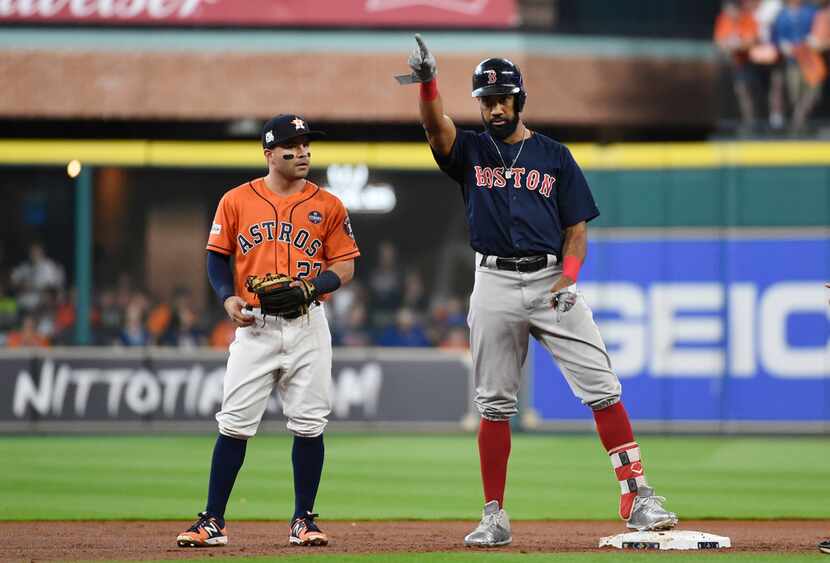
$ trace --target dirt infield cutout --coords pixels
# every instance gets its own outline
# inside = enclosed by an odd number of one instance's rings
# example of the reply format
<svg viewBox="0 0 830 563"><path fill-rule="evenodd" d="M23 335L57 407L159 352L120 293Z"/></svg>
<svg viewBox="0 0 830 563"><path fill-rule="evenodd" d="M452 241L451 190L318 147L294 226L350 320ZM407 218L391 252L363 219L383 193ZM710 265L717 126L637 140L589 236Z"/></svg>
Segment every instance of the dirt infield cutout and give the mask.
<svg viewBox="0 0 830 563"><path fill-rule="evenodd" d="M175 543L176 535L191 523L184 521L116 521L40 522L0 522L0 537L4 538L1 560L126 560L206 557L208 549L178 548ZM404 552L463 551L462 538L474 526L473 522L410 521L406 522L329 522L320 519L321 528L330 535L331 545L318 549L321 554ZM731 537L733 548L728 551L779 553L816 552L816 543L830 536L830 521L733 521L681 521L679 529L700 530ZM574 521L539 522L513 522L514 539L512 545L499 550L519 552L570 552L603 551L596 547L600 537L628 531L618 522ZM209 548L210 553L225 556L248 556L297 554L301 548L287 546L288 526L286 522L228 522L229 546L221 548Z"/></svg>

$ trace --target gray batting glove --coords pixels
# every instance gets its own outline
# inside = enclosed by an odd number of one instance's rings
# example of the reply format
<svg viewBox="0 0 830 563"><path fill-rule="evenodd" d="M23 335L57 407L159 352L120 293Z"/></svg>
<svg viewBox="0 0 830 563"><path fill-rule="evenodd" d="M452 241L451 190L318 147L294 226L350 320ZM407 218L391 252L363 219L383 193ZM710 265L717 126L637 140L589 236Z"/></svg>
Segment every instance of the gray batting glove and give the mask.
<svg viewBox="0 0 830 563"><path fill-rule="evenodd" d="M413 72L414 77L420 82L428 82L434 79L437 73L436 61L433 55L429 51L419 33L414 35L417 45L412 51L408 59L408 63Z"/></svg>

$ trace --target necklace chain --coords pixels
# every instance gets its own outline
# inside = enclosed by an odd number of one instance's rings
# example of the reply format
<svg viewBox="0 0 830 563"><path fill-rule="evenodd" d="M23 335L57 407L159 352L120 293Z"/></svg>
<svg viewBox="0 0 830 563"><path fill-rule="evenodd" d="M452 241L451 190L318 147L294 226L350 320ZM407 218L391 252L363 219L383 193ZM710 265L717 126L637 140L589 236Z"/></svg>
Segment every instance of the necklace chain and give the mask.
<svg viewBox="0 0 830 563"><path fill-rule="evenodd" d="M510 168L507 168L506 164L498 147L495 141L489 133L487 135L490 139L493 145L496 150L505 170L505 178L509 180L512 176L512 170L516 163L521 153L526 137L523 132L522 140L518 151L516 156L511 164Z"/></svg>

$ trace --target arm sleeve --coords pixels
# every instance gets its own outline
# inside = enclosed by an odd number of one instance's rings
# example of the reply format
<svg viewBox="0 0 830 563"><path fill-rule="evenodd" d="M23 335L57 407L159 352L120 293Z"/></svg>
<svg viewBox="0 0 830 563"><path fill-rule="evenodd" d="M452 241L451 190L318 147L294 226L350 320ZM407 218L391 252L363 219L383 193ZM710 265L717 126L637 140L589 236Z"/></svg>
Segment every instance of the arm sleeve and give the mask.
<svg viewBox="0 0 830 563"><path fill-rule="evenodd" d="M225 300L234 294L234 288L233 277L230 264L230 257L231 256L210 250L207 253L207 269L209 281L220 302L224 304Z"/></svg>
<svg viewBox="0 0 830 563"><path fill-rule="evenodd" d="M206 248L209 251L216 252L221 254L230 255L234 254L236 246L235 234L237 231L237 215L229 193L226 193L221 199L217 208L211 228Z"/></svg>
<svg viewBox="0 0 830 563"><path fill-rule="evenodd" d="M465 146L468 141L470 135L475 134L465 130L457 129L455 141L448 156L442 156L430 147L432 151L433 157L440 169L454 180L460 184L464 183Z"/></svg>
<svg viewBox="0 0 830 563"><path fill-rule="evenodd" d="M587 222L597 217L599 213L587 182L582 171L574 159L569 149L562 145L562 159L560 172L559 185L556 191L557 203L562 227L567 228L583 221Z"/></svg>
<svg viewBox="0 0 830 563"><path fill-rule="evenodd" d="M360 252L356 243L351 224L350 219L343 204L338 200L332 212L332 217L324 242L324 248L326 263L329 265L338 262L358 257Z"/></svg>

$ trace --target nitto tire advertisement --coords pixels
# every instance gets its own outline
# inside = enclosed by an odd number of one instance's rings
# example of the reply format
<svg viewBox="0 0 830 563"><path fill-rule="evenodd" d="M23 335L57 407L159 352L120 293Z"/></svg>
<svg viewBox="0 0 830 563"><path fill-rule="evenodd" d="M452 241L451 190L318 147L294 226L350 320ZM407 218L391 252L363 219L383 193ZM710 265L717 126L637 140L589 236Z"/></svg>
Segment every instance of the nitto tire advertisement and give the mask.
<svg viewBox="0 0 830 563"><path fill-rule="evenodd" d="M223 380L225 373L225 355L213 352L193 353L189 356L150 349L138 352L97 349L79 349L0 356L0 423L55 421L211 421L221 405ZM459 424L468 412L470 400L470 368L467 356L436 351L406 352L364 350L335 353L331 386L332 410L329 420L363 422L439 422ZM278 395L273 392L264 419L284 420Z"/></svg>

